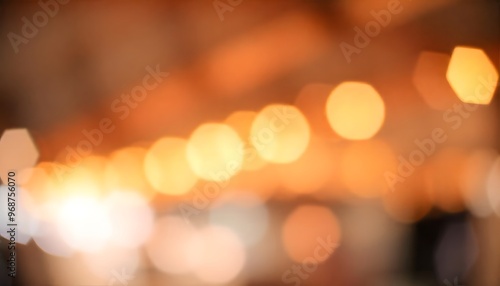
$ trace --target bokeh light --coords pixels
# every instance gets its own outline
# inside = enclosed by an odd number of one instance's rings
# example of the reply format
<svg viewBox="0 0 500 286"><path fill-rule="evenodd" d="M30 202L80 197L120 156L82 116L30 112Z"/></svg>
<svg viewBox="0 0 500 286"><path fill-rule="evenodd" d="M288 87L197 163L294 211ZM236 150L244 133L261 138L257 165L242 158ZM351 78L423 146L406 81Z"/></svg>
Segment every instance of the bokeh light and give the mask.
<svg viewBox="0 0 500 286"><path fill-rule="evenodd" d="M493 64L483 50L476 48L458 46L453 51L446 76L451 86L461 101L466 103L481 104L489 104L493 98L498 82L498 72Z"/></svg>
<svg viewBox="0 0 500 286"><path fill-rule="evenodd" d="M260 169L266 165L266 161L265 161L259 156L257 151L253 145L252 145L250 140L252 123L257 115L257 112L251 111L236 111L226 118L225 123L233 128L238 134L244 143L244 161L242 166L243 170L250 170L252 171Z"/></svg>
<svg viewBox="0 0 500 286"><path fill-rule="evenodd" d="M144 166L144 170L149 183L157 190L162 193L172 195L180 195L188 192L197 182L197 178L190 167L186 157L186 151L187 141L180 138L176 138L164 137L155 142L148 151L145 157Z"/></svg>
<svg viewBox="0 0 500 286"><path fill-rule="evenodd" d="M293 210L288 216L283 226L282 233L282 238L284 247L289 257L296 262L302 262L309 257L314 257L317 261L322 262L326 260L334 251L340 242L341 236L341 229L338 220L331 210L323 206L311 205L302 205ZM319 247L326 247L325 242L330 242L336 245L322 250L323 255L315 255L318 251L315 250Z"/></svg>
<svg viewBox="0 0 500 286"><path fill-rule="evenodd" d="M243 141L233 129L226 124L208 123L199 126L191 135L188 142L187 149L187 156L189 164L196 175L205 180L210 181L225 181L238 173L241 169L243 162Z"/></svg>
<svg viewBox="0 0 500 286"><path fill-rule="evenodd" d="M8 129L3 132L0 138L0 158L2 158L0 165L0 177L4 182L7 181L7 173L10 171L20 171L26 168L33 167L38 159L39 153L35 143L27 129Z"/></svg>
<svg viewBox="0 0 500 286"><path fill-rule="evenodd" d="M373 137L379 130L382 126L385 116L385 106L383 100L375 89L368 84L360 82L344 82L337 86L331 93L327 101L326 108L326 115L331 126L334 131L344 138L352 140L361 140Z"/></svg>
<svg viewBox="0 0 500 286"><path fill-rule="evenodd" d="M259 112L252 125L251 134L251 140L253 145L261 157L270 162L275 163L289 163L298 159L303 153L308 145L310 137L310 127L304 115L295 107L290 105L276 104L272 104L265 107Z"/></svg>

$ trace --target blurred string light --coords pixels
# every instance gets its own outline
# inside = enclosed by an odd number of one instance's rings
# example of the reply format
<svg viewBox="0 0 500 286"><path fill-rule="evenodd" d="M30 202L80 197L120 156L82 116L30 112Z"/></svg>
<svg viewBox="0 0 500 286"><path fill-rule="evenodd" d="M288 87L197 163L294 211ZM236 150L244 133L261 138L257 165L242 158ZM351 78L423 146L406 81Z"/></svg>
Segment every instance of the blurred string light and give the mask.
<svg viewBox="0 0 500 286"><path fill-rule="evenodd" d="M143 167L144 159L146 155L146 149L139 147L126 147L113 152L109 157L109 160L105 170L106 189L111 190L116 189L132 191L139 193L147 198L152 198L155 192L149 187Z"/></svg>
<svg viewBox="0 0 500 286"><path fill-rule="evenodd" d="M453 51L446 75L448 81L460 100L466 103L481 104L486 105L490 103L495 93L498 82L498 72L484 51L480 49L468 47L457 46Z"/></svg>
<svg viewBox="0 0 500 286"><path fill-rule="evenodd" d="M421 96L427 105L434 109L441 110L445 110L452 107L454 103L458 102L457 97L446 79L446 72L450 60L450 56L446 54L434 52L425 51L420 53L414 71L412 79L415 86Z"/></svg>
<svg viewBox="0 0 500 286"><path fill-rule="evenodd" d="M210 181L225 181L240 172L243 162L243 142L234 129L225 124L213 123L207 123L199 126L191 135L188 141L187 148L187 156L189 164L196 175L205 180Z"/></svg>
<svg viewBox="0 0 500 286"><path fill-rule="evenodd" d="M262 238L267 230L269 218L267 208L259 197L252 193L248 192L232 192L223 195L214 202L210 211L209 218L211 224L227 227L233 231L245 245L253 245L259 242Z"/></svg>
<svg viewBox="0 0 500 286"><path fill-rule="evenodd" d="M360 82L344 82L337 86L331 93L328 98L326 105L326 114L329 122L333 130L343 138L353 140L362 140L371 138L378 132L384 122L385 112L385 106L383 101L379 94L371 85Z"/></svg>
<svg viewBox="0 0 500 286"><path fill-rule="evenodd" d="M155 189L164 194L173 195L179 195L187 193L197 182L196 176L190 167L186 157L186 152L187 142L185 139L169 137L163 137L156 141L150 148L145 156L144 165L144 170L147 180Z"/></svg>
<svg viewBox="0 0 500 286"><path fill-rule="evenodd" d="M391 148L384 141L378 140L373 140L369 141L361 141L352 143L340 154L341 178L344 184L355 194L363 198L377 197L387 193L389 190L389 185L383 176L387 172L395 172L397 165L395 156Z"/></svg>
<svg viewBox="0 0 500 286"><path fill-rule="evenodd" d="M113 278L120 277L123 279L127 277L121 277L123 275L128 275L132 277L139 267L141 262L139 249L135 248L123 248L112 244L109 244L99 252L89 253L85 253L81 256L85 265L90 271L94 275L101 278L106 279L107 285L119 285L119 283L110 283Z"/></svg>
<svg viewBox="0 0 500 286"><path fill-rule="evenodd" d="M258 154L258 153L254 146L252 145L250 140L252 123L257 115L257 112L251 111L236 111L227 117L224 122L235 130L243 141L244 143L244 161L242 166L243 170L248 170L252 171L261 169L266 163Z"/></svg>
<svg viewBox="0 0 500 286"><path fill-rule="evenodd" d="M263 159L269 162L283 164L292 162L298 159L303 153L308 145L310 137L310 127L305 117L300 110L293 106L281 104L272 104L264 107L257 115L252 125L251 132L251 140L253 145Z"/></svg>
<svg viewBox="0 0 500 286"><path fill-rule="evenodd" d="M339 244L342 236L340 225L337 218L330 209L322 206L314 205L301 205L292 211L287 217L282 229L282 239L284 248L290 259L296 262L303 262L306 258L314 256L316 248L321 245L320 240L325 241L332 241L336 244ZM332 252L326 251L327 255L313 257L320 262L326 261Z"/></svg>

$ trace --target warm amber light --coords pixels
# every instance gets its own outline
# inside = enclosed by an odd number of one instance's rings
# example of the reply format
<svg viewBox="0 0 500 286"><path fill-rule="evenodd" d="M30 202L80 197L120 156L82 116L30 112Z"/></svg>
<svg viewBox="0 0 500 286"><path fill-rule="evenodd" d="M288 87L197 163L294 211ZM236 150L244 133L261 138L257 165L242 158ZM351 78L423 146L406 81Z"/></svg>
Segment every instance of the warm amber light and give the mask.
<svg viewBox="0 0 500 286"><path fill-rule="evenodd" d="M352 140L361 140L373 137L379 130L384 122L385 112L385 108L383 100L374 88L366 83L356 82L344 82L335 88L331 93L327 101L326 108L326 114L329 122L334 131L344 138Z"/></svg>
<svg viewBox="0 0 500 286"><path fill-rule="evenodd" d="M481 104L487 105L491 102L498 82L498 73L494 66L486 54L480 49L465 47L456 47L453 52L446 76L448 81L461 101L466 103Z"/></svg>
<svg viewBox="0 0 500 286"><path fill-rule="evenodd" d="M452 107L454 103L458 102L458 99L446 79L446 72L450 60L450 56L446 54L425 51L420 54L416 64L413 76L413 83L421 96L428 106L434 109L440 110L444 110Z"/></svg>
<svg viewBox="0 0 500 286"><path fill-rule="evenodd" d="M245 170L257 170L261 168L267 164L258 154L256 149L251 143L250 139L252 123L257 115L257 113L253 111L236 111L226 118L225 123L232 127L236 131L240 137L244 142L244 160L242 168Z"/></svg>
<svg viewBox="0 0 500 286"><path fill-rule="evenodd" d="M225 181L239 172L242 166L244 150L243 149L243 142L234 129L224 124L209 123L199 126L192 134L188 142L187 149L187 156L189 164L196 175L203 179L210 181Z"/></svg>
<svg viewBox="0 0 500 286"><path fill-rule="evenodd" d="M308 145L310 137L310 127L304 115L296 107L289 105L277 104L273 104L267 106L261 110L253 122L251 132L251 140L253 145L261 157L270 162L277 163L289 163L298 159L303 153Z"/></svg>
<svg viewBox="0 0 500 286"><path fill-rule="evenodd" d="M288 217L283 227L282 238L285 249L289 256L293 261L307 263L312 258L318 262L324 262L334 252L341 238L341 231L340 226L336 217L328 208L320 206L310 205L304 205L295 209Z"/></svg>
<svg viewBox="0 0 500 286"><path fill-rule="evenodd" d="M154 188L162 193L172 195L178 195L186 193L193 187L197 180L196 176L192 171L188 163L186 156L186 151L187 141L180 138L174 138L164 137L155 142L148 151L145 157L144 164L144 170L148 181Z"/></svg>
<svg viewBox="0 0 500 286"><path fill-rule="evenodd" d="M388 171L395 172L396 168L396 159L390 147L382 141L362 141L353 143L341 154L340 162L341 168L342 181L352 192L361 197L374 197L382 195L388 191L388 185L383 175Z"/></svg>
<svg viewBox="0 0 500 286"><path fill-rule="evenodd" d="M147 182L143 169L143 164L146 153L146 149L139 147L128 147L116 151L111 154L109 162L106 168L106 185L108 189L123 190L129 190L143 194L146 198L152 198L154 191L151 190Z"/></svg>

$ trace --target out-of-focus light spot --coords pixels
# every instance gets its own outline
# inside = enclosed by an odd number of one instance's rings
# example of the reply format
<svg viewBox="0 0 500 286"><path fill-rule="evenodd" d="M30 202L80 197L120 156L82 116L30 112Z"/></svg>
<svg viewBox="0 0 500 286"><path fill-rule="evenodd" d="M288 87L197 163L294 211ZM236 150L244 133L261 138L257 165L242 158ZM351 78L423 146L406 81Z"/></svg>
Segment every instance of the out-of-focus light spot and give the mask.
<svg viewBox="0 0 500 286"><path fill-rule="evenodd" d="M112 231L110 239L112 242L118 246L132 248L140 246L148 239L153 227L153 212L149 207L145 198L140 195L140 194L128 192L112 192L105 202L109 215Z"/></svg>
<svg viewBox="0 0 500 286"><path fill-rule="evenodd" d="M126 275L133 277L139 265L140 259L139 249L121 248L114 245L108 245L100 251L93 253L83 253L83 260L88 269L95 275L102 278L107 278L108 285L120 285L120 278L125 278L121 276ZM114 278L116 283L112 283ZM126 279L121 280L126 282Z"/></svg>
<svg viewBox="0 0 500 286"><path fill-rule="evenodd" d="M83 161L90 162L89 160L93 160L92 157L87 157L81 161L83 162L67 173L66 172L62 178L55 177L53 181L52 180L54 187L58 189L58 194L63 197L82 196L92 196L97 197L103 194L103 185L102 176L104 168L99 170L91 167L93 164L88 165Z"/></svg>
<svg viewBox="0 0 500 286"><path fill-rule="evenodd" d="M400 222L409 223L413 223L423 218L432 208L432 199L426 187L422 171L417 171L408 177L401 187L392 193L385 196L383 196L384 208L391 217Z"/></svg>
<svg viewBox="0 0 500 286"><path fill-rule="evenodd" d="M449 147L438 152L437 154L430 158L429 167L426 171L426 179L429 184L429 189L434 203L438 208L447 212L458 212L464 209L464 203L460 183L461 185L460 178L464 176L466 157L465 151L457 148L451 148Z"/></svg>
<svg viewBox="0 0 500 286"><path fill-rule="evenodd" d="M188 273L194 270L200 262L201 248L200 239L197 230L180 218L171 216L167 216L159 219L155 224L153 234L147 244L147 252L149 257L156 268L164 272L174 274L183 274Z"/></svg>
<svg viewBox="0 0 500 286"><path fill-rule="evenodd" d="M251 140L253 145L261 157L270 162L277 163L289 163L298 159L303 153L308 145L310 137L310 127L304 115L295 107L290 105L276 104L265 106L259 113L252 124L251 135Z"/></svg>
<svg viewBox="0 0 500 286"><path fill-rule="evenodd" d="M451 87L446 79L446 73L450 58L447 54L426 51L421 53L417 61L413 77L413 83L428 106L434 109L443 110L450 108L457 102L457 98Z"/></svg>
<svg viewBox="0 0 500 286"><path fill-rule="evenodd" d="M81 196L79 197L74 196L64 200L58 210L58 229L60 234L64 241L74 249L84 252L95 252L101 250L107 242L111 234L111 226L108 214L104 206L94 198Z"/></svg>
<svg viewBox="0 0 500 286"><path fill-rule="evenodd" d="M496 151L492 150L479 150L474 153L467 159L464 176L462 177L461 186L466 204L471 213L478 217L488 217L492 212L491 206L488 198L487 187L488 179L488 175L495 161L495 159L498 155Z"/></svg>
<svg viewBox="0 0 500 286"><path fill-rule="evenodd" d="M334 252L340 241L341 237L341 228L335 215L326 207L310 205L303 205L295 209L287 218L283 226L282 236L284 247L289 257L296 262L302 262L309 257L311 257L320 262L327 260L330 255Z"/></svg>
<svg viewBox="0 0 500 286"><path fill-rule="evenodd" d="M257 170L262 168L266 163L258 154L258 153L254 146L252 145L250 140L252 123L257 115L257 113L253 111L238 111L233 113L227 118L226 117L225 123L233 128L244 142L244 160L242 168L245 170Z"/></svg>
<svg viewBox="0 0 500 286"><path fill-rule="evenodd" d="M489 172L487 182L487 191L488 197L491 207L499 217L500 215L500 157L497 158L490 171Z"/></svg>
<svg viewBox="0 0 500 286"><path fill-rule="evenodd" d="M5 206L5 210L0 213L0 235L8 240L12 237L8 232L10 228L9 224L15 223L17 224L15 236L16 238L16 243L23 244L27 244L35 233L38 223L33 212L36 207L33 200L28 192L18 186L15 189L15 197L9 196L8 186L0 186L0 205ZM14 208L14 216L9 216L11 206L12 207ZM8 198L14 199L15 201L10 200L11 205L10 207ZM10 218L12 218L16 221L11 221Z"/></svg>
<svg viewBox="0 0 500 286"><path fill-rule="evenodd" d="M54 256L67 257L73 254L74 250L67 244L58 230L57 217L57 213L58 204L54 202L48 202L41 205L37 208L36 215L38 222L36 230L33 239L40 249L49 254Z"/></svg>
<svg viewBox="0 0 500 286"><path fill-rule="evenodd" d="M344 138L352 140L363 140L373 137L379 130L383 124L385 115L385 106L383 100L375 89L369 84L358 82L344 82L335 88L331 93L327 101L326 108L326 114L329 122L333 130L338 134Z"/></svg>
<svg viewBox="0 0 500 286"><path fill-rule="evenodd" d="M327 184L336 168L335 164L337 160L330 151L327 145L319 139L313 137L308 147L302 156L297 160L289 164L281 166L278 170L283 187L284 186L288 189L298 193L311 193L317 191Z"/></svg>
<svg viewBox="0 0 500 286"><path fill-rule="evenodd" d="M0 138L0 178L3 182L7 182L8 171L20 171L26 168L33 167L38 159L39 153L35 143L31 137L27 129L9 129L4 131Z"/></svg>
<svg viewBox="0 0 500 286"><path fill-rule="evenodd" d="M241 169L243 161L243 156L244 152L243 147L244 143L238 135L232 128L225 124L208 123L200 126L192 133L187 146L187 156L189 164L194 172L202 179L210 181L225 181L238 173Z"/></svg>
<svg viewBox="0 0 500 286"><path fill-rule="evenodd" d="M493 97L498 81L498 72L486 54L481 49L457 46L453 51L446 76L448 81L460 100L466 103L481 104L489 104Z"/></svg>
<svg viewBox="0 0 500 286"><path fill-rule="evenodd" d="M246 255L244 247L242 243L234 233L224 227L208 226L200 231L201 244L202 246L198 254L202 261L195 271L195 275L205 283L216 284L222 284L227 283L234 279L241 271L245 265Z"/></svg>
<svg viewBox="0 0 500 286"><path fill-rule="evenodd" d="M264 204L257 196L252 193L234 192L225 194L214 202L210 211L210 223L214 225L218 225L226 227L230 229L238 235L240 239L247 245L252 245L260 241L267 229L268 223L268 212Z"/></svg>
<svg viewBox="0 0 500 286"><path fill-rule="evenodd" d="M146 155L144 163L144 168L146 176L149 182L154 188L162 193L172 195L178 195L186 193L195 185L197 178L189 166L186 156L186 151L187 141L183 139L166 137L160 139L153 144Z"/></svg>
<svg viewBox="0 0 500 286"><path fill-rule="evenodd" d="M54 164L47 162L41 162L36 166L32 168L28 168L23 171L19 173L19 181L23 188L27 190L36 202L45 202L49 200L58 196L57 190L53 182L54 178L52 172Z"/></svg>
<svg viewBox="0 0 500 286"><path fill-rule="evenodd" d="M113 152L109 158L109 162L106 167L105 176L107 189L111 190L116 189L125 190L129 190L140 193L149 199L153 196L154 192L149 186L147 182L143 167L146 154L146 149L139 147L127 147Z"/></svg>
<svg viewBox="0 0 500 286"><path fill-rule="evenodd" d="M389 146L384 141L363 141L361 142L355 142L348 146L341 155L340 161L342 181L352 192L361 197L374 197L379 196L385 193L389 190L389 186L384 176L388 170L397 175L396 168L397 163L394 154Z"/></svg>

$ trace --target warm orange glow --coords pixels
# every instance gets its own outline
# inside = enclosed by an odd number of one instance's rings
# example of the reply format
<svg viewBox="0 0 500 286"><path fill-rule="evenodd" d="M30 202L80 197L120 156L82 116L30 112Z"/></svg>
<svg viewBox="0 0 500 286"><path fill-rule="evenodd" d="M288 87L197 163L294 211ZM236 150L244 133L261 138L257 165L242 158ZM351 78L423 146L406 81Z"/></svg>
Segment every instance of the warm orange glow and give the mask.
<svg viewBox="0 0 500 286"><path fill-rule="evenodd" d="M424 100L431 108L439 110L444 110L453 106L458 100L455 94L446 79L446 72L450 59L450 57L446 54L425 51L421 53L416 64L413 77L413 82L417 90Z"/></svg>
<svg viewBox="0 0 500 286"><path fill-rule="evenodd" d="M432 201L423 175L423 171L418 170L408 178L399 189L383 197L384 207L388 214L396 220L405 223L413 223L423 218L432 208Z"/></svg>
<svg viewBox="0 0 500 286"><path fill-rule="evenodd" d="M195 184L197 180L196 176L192 171L188 163L186 156L186 151L187 141L183 139L164 137L155 142L148 151L145 157L144 164L144 170L148 181L154 188L162 193L172 195L179 195L188 192Z"/></svg>
<svg viewBox="0 0 500 286"><path fill-rule="evenodd" d="M187 146L187 156L189 164L196 175L203 179L210 181L223 181L227 180L238 173L241 169L243 161L243 142L236 132L230 126L223 124L210 123L201 125L192 133Z"/></svg>
<svg viewBox="0 0 500 286"><path fill-rule="evenodd" d="M353 143L342 153L340 160L342 177L343 182L354 193L362 197L373 197L382 195L388 191L388 186L384 176L386 171L395 172L396 166L396 160L392 151L388 145L381 141L365 141Z"/></svg>
<svg viewBox="0 0 500 286"><path fill-rule="evenodd" d="M149 186L146 179L143 168L143 164L146 153L146 149L139 147L128 147L116 151L111 154L105 173L106 177L106 187L110 190L129 190L140 193L150 199L154 193Z"/></svg>
<svg viewBox="0 0 500 286"><path fill-rule="evenodd" d="M314 258L317 262L324 262L333 253L336 247L321 248L325 246L324 242L332 241L336 246L340 242L341 236L341 231L340 226L336 217L328 208L320 206L310 205L304 205L295 209L288 217L284 223L282 237L285 249L289 257L296 262L301 262L310 257ZM317 251L320 247L322 251Z"/></svg>
<svg viewBox="0 0 500 286"><path fill-rule="evenodd" d="M447 72L447 79L460 100L466 103L483 104L489 104L493 97L498 81L498 72L486 54L481 49L466 47L456 47L453 52Z"/></svg>
<svg viewBox="0 0 500 286"><path fill-rule="evenodd" d="M384 122L385 112L385 108L383 100L374 88L366 83L356 82L344 82L335 88L331 93L327 101L326 108L326 114L329 122L334 131L344 138L352 140L361 140L373 137L379 130Z"/></svg>
<svg viewBox="0 0 500 286"><path fill-rule="evenodd" d="M233 113L227 118L226 117L225 123L232 127L236 131L240 137L244 142L244 160L242 168L245 170L257 170L262 168L266 163L258 154L257 150L255 148L251 143L250 139L252 123L257 115L257 113L253 111L238 111Z"/></svg>
<svg viewBox="0 0 500 286"><path fill-rule="evenodd" d="M310 143L304 154L296 161L286 165L281 166L278 170L283 187L284 186L288 189L298 193L311 193L319 190L326 185L335 169L335 164L338 158L333 158L328 145L317 138L313 138Z"/></svg>
<svg viewBox="0 0 500 286"><path fill-rule="evenodd" d="M436 206L441 209L448 212L458 212L464 209L463 195L461 189L461 184L465 174L466 155L465 151L461 149L448 147L448 148L442 150L431 158L429 168L426 175L428 180L433 201Z"/></svg>
<svg viewBox="0 0 500 286"><path fill-rule="evenodd" d="M201 262L195 271L196 276L207 283L214 284L221 284L226 283L235 278L244 267L246 259L246 254L243 244L233 232L226 228L215 226L208 226L200 231L201 245L200 252L196 254L201 258Z"/></svg>
<svg viewBox="0 0 500 286"><path fill-rule="evenodd" d="M310 137L310 127L304 115L296 107L289 105L277 104L273 104L267 106L261 110L253 122L251 132L251 140L253 145L261 157L270 162L277 163L289 163L298 159L303 153L308 145Z"/></svg>
<svg viewBox="0 0 500 286"><path fill-rule="evenodd" d="M38 159L39 153L35 143L27 129L6 129L0 136L0 178L5 182L7 182L7 175L9 171L20 171L26 168L33 167Z"/></svg>

